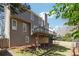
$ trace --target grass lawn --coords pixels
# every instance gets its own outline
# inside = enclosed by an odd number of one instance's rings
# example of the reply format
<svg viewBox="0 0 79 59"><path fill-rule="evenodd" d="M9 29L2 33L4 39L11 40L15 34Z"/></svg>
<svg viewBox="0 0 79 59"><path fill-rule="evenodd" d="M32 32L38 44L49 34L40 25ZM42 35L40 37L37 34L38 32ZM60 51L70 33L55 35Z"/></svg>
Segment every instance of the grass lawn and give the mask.
<svg viewBox="0 0 79 59"><path fill-rule="evenodd" d="M39 50L35 51L37 50L31 49L26 50L28 49L21 50L23 51L15 49L12 50L16 56L64 56L68 55L69 52L67 52L71 49L61 46L57 45L51 45L53 46L47 49L43 48L39 48Z"/></svg>

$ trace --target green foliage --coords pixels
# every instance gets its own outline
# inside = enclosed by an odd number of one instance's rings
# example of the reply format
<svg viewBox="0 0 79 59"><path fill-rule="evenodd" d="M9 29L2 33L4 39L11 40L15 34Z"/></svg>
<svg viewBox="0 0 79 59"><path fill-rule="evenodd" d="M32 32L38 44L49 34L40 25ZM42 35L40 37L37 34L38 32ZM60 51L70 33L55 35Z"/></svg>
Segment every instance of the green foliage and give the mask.
<svg viewBox="0 0 79 59"><path fill-rule="evenodd" d="M63 40L66 41L72 41L72 37L70 33L67 33L67 35L66 33L64 37L63 35Z"/></svg>
<svg viewBox="0 0 79 59"><path fill-rule="evenodd" d="M63 36L59 36L58 39L60 41L73 41L72 36L72 34L70 33L68 33Z"/></svg>
<svg viewBox="0 0 79 59"><path fill-rule="evenodd" d="M68 26L76 26L79 25L79 3L58 3L58 4L56 4L55 6L53 6L52 10L49 12L49 16L53 14L56 14L56 18L62 17L62 18L68 19L68 22L65 23L65 25L68 25ZM73 36L74 38L79 38L79 31L78 31L79 29L77 29L78 32L75 32L75 34L73 34ZM74 30L76 30L75 28ZM73 32L74 33L74 32Z"/></svg>
<svg viewBox="0 0 79 59"><path fill-rule="evenodd" d="M15 14L16 12L16 14L21 12L25 12L28 8L30 10L31 9L30 5L18 3L12 3L11 2L10 7L11 12Z"/></svg>
<svg viewBox="0 0 79 59"><path fill-rule="evenodd" d="M76 37L76 39L79 38L79 31L75 31L72 33L72 37L73 35L75 39Z"/></svg>
<svg viewBox="0 0 79 59"><path fill-rule="evenodd" d="M10 9L13 14L18 14L16 13L25 12L28 8L30 11L31 8L29 4L23 3L24 4L18 3L4 3L0 4L0 10L3 11L4 11L4 8L2 7L6 6L10 6L8 8Z"/></svg>

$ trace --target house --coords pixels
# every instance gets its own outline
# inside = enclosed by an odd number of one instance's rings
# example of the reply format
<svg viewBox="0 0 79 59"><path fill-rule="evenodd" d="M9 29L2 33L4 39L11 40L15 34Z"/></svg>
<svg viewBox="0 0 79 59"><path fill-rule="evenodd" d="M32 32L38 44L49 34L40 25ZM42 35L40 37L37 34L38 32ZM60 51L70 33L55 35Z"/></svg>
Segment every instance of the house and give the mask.
<svg viewBox="0 0 79 59"><path fill-rule="evenodd" d="M26 11L22 13L14 14L13 15L11 11L8 7L10 6L9 5L5 5L7 6L4 6L4 13L3 11L4 15L4 20L3 18L4 23L1 25L4 25L4 28L3 35L0 39L0 47L3 48L9 48L19 46L25 46L29 47L43 44L48 44L49 42L48 38L49 32L49 24L47 22L47 14L45 14L45 19L44 21L41 17L37 15L31 10L26 9Z"/></svg>

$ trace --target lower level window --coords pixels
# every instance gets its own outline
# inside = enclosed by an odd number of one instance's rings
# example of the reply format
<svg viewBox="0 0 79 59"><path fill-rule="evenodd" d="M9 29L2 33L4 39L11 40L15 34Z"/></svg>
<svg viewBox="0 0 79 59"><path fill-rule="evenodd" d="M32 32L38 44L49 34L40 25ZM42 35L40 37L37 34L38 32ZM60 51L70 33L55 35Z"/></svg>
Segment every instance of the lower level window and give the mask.
<svg viewBox="0 0 79 59"><path fill-rule="evenodd" d="M17 21L13 19L12 20L12 30L17 30Z"/></svg>
<svg viewBox="0 0 79 59"><path fill-rule="evenodd" d="M29 43L29 36L26 36L25 38L25 42L28 43Z"/></svg>

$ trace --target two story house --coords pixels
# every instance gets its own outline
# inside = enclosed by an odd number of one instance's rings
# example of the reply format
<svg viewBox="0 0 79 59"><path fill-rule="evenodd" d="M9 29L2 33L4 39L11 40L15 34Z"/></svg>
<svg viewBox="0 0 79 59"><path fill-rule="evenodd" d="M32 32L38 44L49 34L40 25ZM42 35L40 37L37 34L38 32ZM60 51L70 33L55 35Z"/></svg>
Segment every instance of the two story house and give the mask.
<svg viewBox="0 0 79 59"><path fill-rule="evenodd" d="M49 32L49 24L47 22L47 15L45 12L45 19L43 19L39 16L36 14L31 10L26 9L26 11L21 13L16 14L12 14L11 10L7 7L9 7L7 4L5 7L4 5L4 9L3 13L4 19L0 19L3 21L2 26L3 24L3 29L1 26L0 30L1 29L3 30L1 31L0 32L4 31L3 32L0 37L0 47L3 48L9 48L19 46L25 46L29 47L43 44L47 44L49 42L48 38Z"/></svg>

